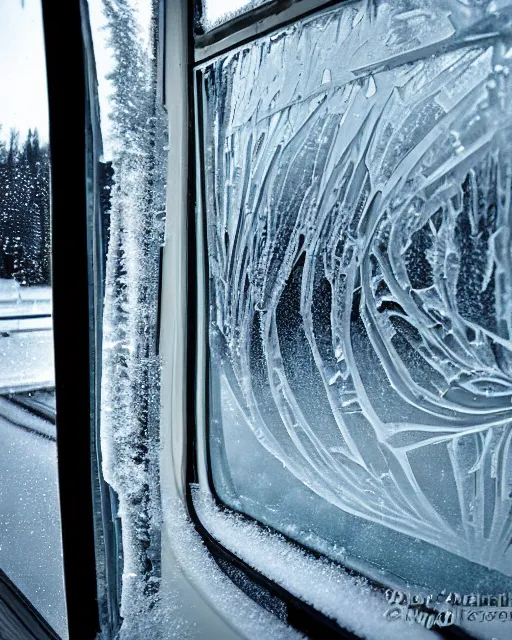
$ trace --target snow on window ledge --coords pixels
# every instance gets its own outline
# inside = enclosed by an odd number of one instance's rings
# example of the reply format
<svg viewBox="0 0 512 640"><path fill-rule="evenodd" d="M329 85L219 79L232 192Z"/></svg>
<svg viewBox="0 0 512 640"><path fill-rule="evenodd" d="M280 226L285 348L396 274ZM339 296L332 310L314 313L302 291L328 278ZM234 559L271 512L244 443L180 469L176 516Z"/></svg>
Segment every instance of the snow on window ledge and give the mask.
<svg viewBox="0 0 512 640"><path fill-rule="evenodd" d="M162 500L163 514L162 545L162 581L159 601L152 614L141 618L131 617L129 625L125 625L123 638L139 638L146 637L176 640L203 638L220 638L224 640L273 638L271 640L299 640L303 636L263 608L238 588L216 563L193 524L182 499L168 496Z"/></svg>
<svg viewBox="0 0 512 640"><path fill-rule="evenodd" d="M439 634L427 630L418 624L410 625L400 620L392 621L386 620L384 616L389 607L383 594L373 589L364 579L351 576L337 565L327 560L316 559L288 541L281 535L271 533L233 513L223 510L216 505L210 494L195 485L193 489L193 503L200 520L214 538L242 560L296 596L339 623L344 628L367 640L417 640L438 638Z"/></svg>

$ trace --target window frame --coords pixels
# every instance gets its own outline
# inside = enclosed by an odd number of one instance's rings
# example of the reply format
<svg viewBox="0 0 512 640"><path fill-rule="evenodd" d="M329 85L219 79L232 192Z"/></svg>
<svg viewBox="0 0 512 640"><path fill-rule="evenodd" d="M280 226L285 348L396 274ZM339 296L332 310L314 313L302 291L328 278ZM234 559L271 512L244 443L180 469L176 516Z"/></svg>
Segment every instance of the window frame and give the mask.
<svg viewBox="0 0 512 640"><path fill-rule="evenodd" d="M191 10L187 18L187 1L181 0L180 18L166 28L167 47L172 47L175 59L166 58L166 75L171 72L172 86L186 86L187 90L180 99L168 103L170 136L172 149L173 130L179 131L178 153L170 154L169 175L177 178L177 192L168 199L168 215L176 232L167 242L164 252L163 281L162 324L164 328L162 353L177 360L171 377L164 366L162 377L162 418L163 432L172 431L171 439L163 446L162 461L174 461L178 492L186 502L189 515L206 546L220 566L224 560L244 573L246 577L283 601L288 609L288 624L312 638L330 637L351 638L358 637L251 566L223 546L204 526L194 506L191 485L199 484L222 510L256 524L263 530L274 531L295 547L316 558L326 557L249 516L223 503L215 491L209 460L208 416L209 408L209 371L207 317L208 305L207 270L208 266L204 203L204 181L195 169L202 164L201 103L200 70L198 66L233 49L325 9L340 5L348 0L298 0L294 2L272 2L247 12L205 33L197 28L198 16ZM434 630L441 638L470 640L473 636L460 627L450 626ZM363 574L339 563L332 561L353 576L365 578L372 586L383 593L390 586L370 580ZM171 381L178 381L181 374L185 383L177 391L171 388ZM176 340L171 347L165 337L165 331L175 334ZM170 41L185 28L187 36L181 34L178 46ZM166 403L165 391L174 395L173 402ZM185 275L180 267L180 262L188 264ZM167 0L174 14L176 7L172 0Z"/></svg>

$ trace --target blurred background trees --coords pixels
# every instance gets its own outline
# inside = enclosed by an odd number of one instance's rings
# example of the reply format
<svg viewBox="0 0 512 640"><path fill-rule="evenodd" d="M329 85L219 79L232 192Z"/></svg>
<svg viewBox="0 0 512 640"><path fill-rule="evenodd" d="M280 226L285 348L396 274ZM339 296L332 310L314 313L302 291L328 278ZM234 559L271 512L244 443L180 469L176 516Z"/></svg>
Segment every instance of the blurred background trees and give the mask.
<svg viewBox="0 0 512 640"><path fill-rule="evenodd" d="M50 205L49 182L50 167L48 146L40 142L37 130L29 130L24 141L20 140L20 133L12 128L8 143L0 141L0 278L14 278L22 285L43 285L50 284Z"/></svg>

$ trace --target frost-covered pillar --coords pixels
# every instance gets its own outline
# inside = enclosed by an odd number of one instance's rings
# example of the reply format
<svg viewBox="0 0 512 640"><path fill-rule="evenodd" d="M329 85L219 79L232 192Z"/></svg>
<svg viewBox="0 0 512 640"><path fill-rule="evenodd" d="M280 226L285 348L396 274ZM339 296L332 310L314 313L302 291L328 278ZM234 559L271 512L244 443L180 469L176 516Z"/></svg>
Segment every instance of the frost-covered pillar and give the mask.
<svg viewBox="0 0 512 640"><path fill-rule="evenodd" d="M164 196L163 163L166 126L157 96L156 65L156 21L158 1L130 2L126 0L104 0L103 5L109 36L108 42L113 58L113 69L110 75L113 91L110 100L112 163L114 174L110 218L110 239L107 258L103 335L103 360L101 438L104 478L118 494L124 557L121 615L125 618L124 631L128 632L137 614L143 614L153 606L158 596L160 565L158 463L159 365L157 353L157 324L159 264Z"/></svg>

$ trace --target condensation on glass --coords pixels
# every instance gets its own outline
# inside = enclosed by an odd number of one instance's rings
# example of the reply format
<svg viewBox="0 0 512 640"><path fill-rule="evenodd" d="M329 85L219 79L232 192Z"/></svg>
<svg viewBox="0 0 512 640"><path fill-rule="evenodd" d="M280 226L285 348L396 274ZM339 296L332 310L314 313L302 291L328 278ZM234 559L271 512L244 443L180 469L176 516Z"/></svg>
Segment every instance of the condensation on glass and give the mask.
<svg viewBox="0 0 512 640"><path fill-rule="evenodd" d="M215 488L221 500L307 545L381 580L472 592L477 587L495 594L512 588L512 455L512 350L511 121L512 2L382 1L344 3L208 62L199 69L204 157L198 170L204 179L209 295L210 460Z"/></svg>
<svg viewBox="0 0 512 640"><path fill-rule="evenodd" d="M260 6L267 4L271 0L202 0L199 4L201 8L201 26L205 31L209 31L214 28L229 21L234 18Z"/></svg>
<svg viewBox="0 0 512 640"><path fill-rule="evenodd" d="M48 124L43 32L40 1L32 0L26 3L14 2L3 8L0 24L0 163L0 558L0 568L62 637L66 636L66 624L58 489L55 423L55 387L53 354L50 223Z"/></svg>

